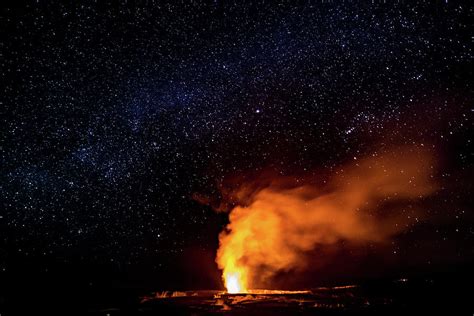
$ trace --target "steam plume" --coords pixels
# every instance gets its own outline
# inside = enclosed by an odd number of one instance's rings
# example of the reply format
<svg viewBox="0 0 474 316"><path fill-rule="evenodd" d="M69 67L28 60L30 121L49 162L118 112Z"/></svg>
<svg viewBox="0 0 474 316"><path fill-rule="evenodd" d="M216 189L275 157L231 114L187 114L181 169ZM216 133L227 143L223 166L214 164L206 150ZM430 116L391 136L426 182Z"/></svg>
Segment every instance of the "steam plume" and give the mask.
<svg viewBox="0 0 474 316"><path fill-rule="evenodd" d="M268 279L278 272L302 268L307 263L304 254L315 249L320 245L331 245L342 240L353 244L383 243L402 230L408 223L407 216L398 209L384 207L390 202L402 205L424 197L432 193L435 189L431 176L434 171L433 158L430 153L408 148L403 148L381 156L356 160L351 164L344 166L323 187L306 181L302 184L296 184L285 177L275 177L262 187L257 179L241 184L240 188L231 193L231 199L238 204L230 212L228 225L219 237L220 243L216 258L219 268L223 270L223 278L229 291L244 292L254 286L254 280Z"/></svg>

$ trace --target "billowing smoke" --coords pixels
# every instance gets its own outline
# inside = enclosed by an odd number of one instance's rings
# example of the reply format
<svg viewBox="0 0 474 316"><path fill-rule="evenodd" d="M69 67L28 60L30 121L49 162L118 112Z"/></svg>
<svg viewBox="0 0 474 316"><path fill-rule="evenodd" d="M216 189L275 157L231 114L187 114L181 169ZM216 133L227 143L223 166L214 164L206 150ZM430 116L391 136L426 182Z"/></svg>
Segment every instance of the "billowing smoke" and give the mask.
<svg viewBox="0 0 474 316"><path fill-rule="evenodd" d="M432 193L435 189L432 179L434 168L433 156L429 153L411 148L400 148L387 154L360 159L356 159L349 164L333 170L333 175L322 184L308 179L297 181L283 177L268 178L264 186L260 179L249 180L228 196L235 205L231 210L229 216L229 223L219 237L220 243L216 258L219 268L223 270L223 278L228 290L232 292L244 292L255 286L255 280L269 279L277 273L303 268L307 263L307 253L315 250L319 246L335 245L341 241L358 245L369 243L385 243L412 223L409 218L402 210L403 207Z"/></svg>

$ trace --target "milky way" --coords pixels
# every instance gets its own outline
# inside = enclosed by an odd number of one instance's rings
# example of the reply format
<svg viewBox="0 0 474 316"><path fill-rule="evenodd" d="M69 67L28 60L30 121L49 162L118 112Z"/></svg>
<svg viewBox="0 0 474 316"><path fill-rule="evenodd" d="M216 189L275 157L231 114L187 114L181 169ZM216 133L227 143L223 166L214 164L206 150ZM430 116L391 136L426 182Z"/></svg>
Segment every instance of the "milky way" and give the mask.
<svg viewBox="0 0 474 316"><path fill-rule="evenodd" d="M1 168L2 210L0 214L0 273L9 273L17 262L35 261L46 272L50 261L59 264L103 264L122 269L127 266L147 265L147 272L173 269L175 258L186 257L186 249L215 252L218 234L227 219L193 198L197 193L210 199L219 198L220 186L228 176L271 170L285 177L317 169L337 173L337 166L362 156L376 156L393 145L425 146L438 153L441 163L436 181L441 184L435 205L429 212L436 220L422 227L422 235L432 242L420 260L422 265L440 261L440 253L453 262L473 257L474 224L468 195L472 190L473 155L471 33L468 22L470 6L452 3L380 5L374 4L308 4L300 6L284 4L235 5L217 1L211 4L149 4L144 6L95 4L69 7L41 2L2 10L2 99ZM394 257L415 253L424 247L424 239L407 236L408 242L394 241L389 251Z"/></svg>

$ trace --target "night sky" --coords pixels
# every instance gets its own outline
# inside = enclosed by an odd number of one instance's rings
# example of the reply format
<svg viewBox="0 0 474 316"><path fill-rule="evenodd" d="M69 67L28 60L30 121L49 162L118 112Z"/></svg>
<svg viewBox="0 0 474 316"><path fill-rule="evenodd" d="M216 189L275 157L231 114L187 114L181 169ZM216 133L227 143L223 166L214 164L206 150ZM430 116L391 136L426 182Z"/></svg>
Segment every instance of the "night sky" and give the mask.
<svg viewBox="0 0 474 316"><path fill-rule="evenodd" d="M340 253L337 262L345 261L357 266L349 271L358 277L404 273L427 273L474 262L474 219L472 198L474 169L472 86L472 30L468 21L472 13L471 5L452 1L417 4L308 3L296 5L291 2L235 5L227 1L126 4L87 3L70 6L41 1L1 8L1 144L0 279L11 285L31 279L65 282L93 287L98 283L119 282L167 288L223 288L215 260L219 233L227 222L227 213L213 210L223 201L222 188L235 179L253 179L267 173L297 178L318 177L318 169L328 175L337 173L340 166L363 157L375 156L400 145L434 151L438 164L434 177L439 189L426 200L426 216L412 225L382 249L373 250L369 244L362 254ZM335 282L348 276L333 266L312 273L314 282Z"/></svg>

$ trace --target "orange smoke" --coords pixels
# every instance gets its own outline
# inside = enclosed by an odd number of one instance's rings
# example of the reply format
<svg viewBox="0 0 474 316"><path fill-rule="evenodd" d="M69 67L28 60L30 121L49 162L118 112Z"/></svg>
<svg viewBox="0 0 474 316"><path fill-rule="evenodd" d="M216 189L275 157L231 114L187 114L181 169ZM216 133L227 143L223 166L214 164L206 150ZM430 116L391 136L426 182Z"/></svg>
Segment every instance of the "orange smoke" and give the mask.
<svg viewBox="0 0 474 316"><path fill-rule="evenodd" d="M410 223L407 214L400 209L385 206L394 204L400 206L428 195L434 191L435 187L432 182L432 174L434 169L432 156L428 152L405 148L380 156L356 160L351 164L339 168L337 173L323 186L308 183L296 185L290 179L281 177L272 179L264 187L256 185L258 178L252 183L246 183L232 194L232 198L240 203L231 210L229 216L229 223L219 237L220 243L216 258L219 268L223 270L223 280L229 293L246 292L254 286L253 280L267 280L278 272L288 271L304 267L306 263L304 255L322 245L330 245L342 240L351 243L357 244L386 242Z"/></svg>

